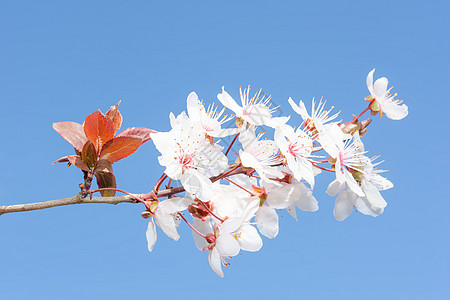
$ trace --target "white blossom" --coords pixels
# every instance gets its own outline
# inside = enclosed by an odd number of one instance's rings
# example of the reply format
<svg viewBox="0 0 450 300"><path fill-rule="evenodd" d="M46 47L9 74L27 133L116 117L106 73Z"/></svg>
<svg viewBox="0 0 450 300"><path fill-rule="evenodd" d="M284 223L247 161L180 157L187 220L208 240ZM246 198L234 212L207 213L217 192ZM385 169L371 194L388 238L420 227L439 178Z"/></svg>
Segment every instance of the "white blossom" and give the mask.
<svg viewBox="0 0 450 300"><path fill-rule="evenodd" d="M274 166L281 165L281 160L278 154L278 148L274 141L266 139L262 140L260 138L264 135L261 133L256 136L254 126L252 126L240 133L239 140L243 148L239 152L240 159L243 166L249 168L253 168L262 178L267 179L270 177L274 178L283 177L283 174Z"/></svg>
<svg viewBox="0 0 450 300"><path fill-rule="evenodd" d="M300 127L295 130L289 125L284 125L284 126L277 128L275 132L275 142L286 159L287 163L287 167L291 170L295 178L299 181L303 179L307 181L313 188L314 185L314 175L312 163L308 159L312 152L313 148L313 141Z"/></svg>
<svg viewBox="0 0 450 300"><path fill-rule="evenodd" d="M274 128L286 123L289 119L289 117L272 117L272 114L276 111L276 107L271 108L271 97L264 94L261 95L261 89L252 97L250 97L250 86L242 91L240 87L240 93L241 105L237 104L235 100L225 91L224 87L222 87L222 93L218 94L217 97L222 104L230 109L235 113L237 118L241 118L250 125L262 126L263 125L269 126Z"/></svg>
<svg viewBox="0 0 450 300"><path fill-rule="evenodd" d="M159 203L154 208L155 211L153 211L154 215L150 218L146 234L148 245L148 250L151 252L153 249L157 239L156 227L153 219L155 219L157 225L162 229L165 234L176 241L180 238L176 228L178 227L179 219L177 213L187 209L192 199L175 197L174 198L168 199Z"/></svg>
<svg viewBox="0 0 450 300"><path fill-rule="evenodd" d="M219 111L217 107L214 107L214 104L208 106L206 110L204 105L200 100L195 92L191 92L188 96L187 101L187 109L189 117L192 121L197 122L201 125L201 127L208 136L215 137L224 137L235 134L239 133L239 128L232 128L222 129L221 125L233 118L232 116L224 115L225 108Z"/></svg>
<svg viewBox="0 0 450 300"><path fill-rule="evenodd" d="M403 101L395 99L396 94L392 95L390 93L391 88L387 89L388 83L388 78L384 77L377 79L373 84L373 76L375 69L371 70L366 78L367 87L372 96L366 100L371 100L375 99L380 107L380 117L384 113L389 118L393 120L400 120L408 115L408 108L405 104L401 104Z"/></svg>
<svg viewBox="0 0 450 300"><path fill-rule="evenodd" d="M158 158L161 165L166 167L165 173L171 178L175 180L180 180L185 189L192 194L201 199L208 197L208 193L211 182L209 177L216 176L225 170L228 165L228 158L221 152L223 148L216 144L212 144L206 139L203 131L197 124L186 118L180 118L179 122L175 126L171 131L151 134L152 139L156 147L162 155Z"/></svg>

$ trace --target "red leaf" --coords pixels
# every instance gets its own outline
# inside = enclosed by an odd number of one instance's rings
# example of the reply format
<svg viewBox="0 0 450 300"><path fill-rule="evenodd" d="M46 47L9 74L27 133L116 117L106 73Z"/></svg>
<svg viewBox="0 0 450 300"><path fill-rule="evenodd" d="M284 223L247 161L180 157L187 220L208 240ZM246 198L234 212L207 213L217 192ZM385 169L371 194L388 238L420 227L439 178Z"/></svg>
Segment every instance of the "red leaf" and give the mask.
<svg viewBox="0 0 450 300"><path fill-rule="evenodd" d="M100 159L97 163L97 164L94 171L96 172L111 173L113 172L112 166L110 161L106 159Z"/></svg>
<svg viewBox="0 0 450 300"><path fill-rule="evenodd" d="M111 173L96 172L95 175L97 182L98 187L101 188L116 188L116 181L115 176ZM100 192L103 197L111 197L115 195L115 191L113 190L104 190Z"/></svg>
<svg viewBox="0 0 450 300"><path fill-rule="evenodd" d="M142 142L140 138L121 136L123 137L116 137L112 140L105 144L100 154L100 159L106 159L113 163L130 155L136 151L140 146Z"/></svg>
<svg viewBox="0 0 450 300"><path fill-rule="evenodd" d="M53 164L63 162L69 162L69 166L71 164L85 171L89 171L89 167L85 164L81 158L81 157L74 155L70 156L66 156L59 159L54 162L53 163Z"/></svg>
<svg viewBox="0 0 450 300"><path fill-rule="evenodd" d="M91 141L87 141L83 148L81 156L83 161L85 162L88 167L93 168L96 166L97 162L97 154L94 146Z"/></svg>
<svg viewBox="0 0 450 300"><path fill-rule="evenodd" d="M119 106L121 101L119 101L115 106L111 106L109 110L106 112L106 116L112 121L114 129L114 133L118 131L120 128L121 127L123 118L118 109L118 105Z"/></svg>
<svg viewBox="0 0 450 300"><path fill-rule="evenodd" d="M87 116L84 125L84 131L87 137L94 145L97 151L100 151L102 148L102 146L114 137L114 129L112 121L101 113L100 110L98 110L92 114Z"/></svg>
<svg viewBox="0 0 450 300"><path fill-rule="evenodd" d="M142 140L142 144L150 140L151 140L150 134L152 133L156 133L157 131L146 128L138 127L131 127L133 128L128 128L122 131L118 134L115 136L118 137L124 136L129 137L139 138Z"/></svg>
<svg viewBox="0 0 450 300"><path fill-rule="evenodd" d="M56 131L67 141L79 152L81 152L84 144L88 140L86 136L82 125L77 123L68 121L69 122L63 122L53 123L53 129Z"/></svg>

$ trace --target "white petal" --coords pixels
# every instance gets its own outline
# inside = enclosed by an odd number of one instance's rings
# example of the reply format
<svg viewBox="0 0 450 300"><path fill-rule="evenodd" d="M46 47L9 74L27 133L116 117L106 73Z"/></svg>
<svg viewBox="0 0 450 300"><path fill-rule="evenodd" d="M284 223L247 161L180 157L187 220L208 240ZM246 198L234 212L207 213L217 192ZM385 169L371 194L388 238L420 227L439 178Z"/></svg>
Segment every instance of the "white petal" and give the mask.
<svg viewBox="0 0 450 300"><path fill-rule="evenodd" d="M235 218L230 218L224 221L220 227L219 230L220 234L228 234L234 232L241 226L242 222L242 218L234 217Z"/></svg>
<svg viewBox="0 0 450 300"><path fill-rule="evenodd" d="M393 183L387 179L378 174L371 174L370 178L370 182L376 186L380 191L383 190L389 189L393 187Z"/></svg>
<svg viewBox="0 0 450 300"><path fill-rule="evenodd" d="M233 256L237 255L240 251L240 247L235 237L230 234L221 234L219 230L219 235L216 241L216 244L215 249L217 248L221 256Z"/></svg>
<svg viewBox="0 0 450 300"><path fill-rule="evenodd" d="M239 152L239 156L241 160L243 166L249 168L261 169L262 167L261 165L255 157L249 153L246 152L241 149Z"/></svg>
<svg viewBox="0 0 450 300"><path fill-rule="evenodd" d="M151 133L150 135L154 144L158 151L162 154L164 154L171 151L172 148L173 150L174 145L173 138L172 134L169 132L159 132L155 133Z"/></svg>
<svg viewBox="0 0 450 300"><path fill-rule="evenodd" d="M380 97L381 98L386 96L387 90L388 80L386 77L382 77L382 78L377 79L374 84L374 92L376 97Z"/></svg>
<svg viewBox="0 0 450 300"><path fill-rule="evenodd" d="M213 137L220 138L221 138L237 134L240 130L240 128L227 128L225 129L221 129L208 132L208 135Z"/></svg>
<svg viewBox="0 0 450 300"><path fill-rule="evenodd" d="M339 221L341 221L348 217L352 212L353 211L352 194L355 195L351 192L348 192L348 190L344 190L339 193L339 194L335 201L334 214L335 218Z"/></svg>
<svg viewBox="0 0 450 300"><path fill-rule="evenodd" d="M170 214L159 206L155 214L155 220L157 225L163 230L165 234L176 241L180 238L179 234L177 232L174 216Z"/></svg>
<svg viewBox="0 0 450 300"><path fill-rule="evenodd" d="M286 116L288 117L273 117L267 120L265 124L267 126L274 128L284 125L288 120L289 122L290 116Z"/></svg>
<svg viewBox="0 0 450 300"><path fill-rule="evenodd" d="M250 107L246 107L246 111L250 111L252 113L248 114L245 114L242 116L244 120L251 124L259 126L269 125L271 117L271 114L269 108L265 106L261 105L251 105Z"/></svg>
<svg viewBox="0 0 450 300"><path fill-rule="evenodd" d="M230 109L235 112L238 117L242 116L243 112L243 110L236 102L224 89L224 87L222 87L222 93L217 95L217 97L222 104Z"/></svg>
<svg viewBox="0 0 450 300"><path fill-rule="evenodd" d="M346 180L344 175L341 170L342 168L341 162L339 158L336 160L335 167L335 172L336 178L339 182L344 183L345 181ZM345 170L345 167L344 168Z"/></svg>
<svg viewBox="0 0 450 300"><path fill-rule="evenodd" d="M309 211L311 212L316 211L319 209L318 202L312 194L312 191L308 188L302 183L297 183L296 185L302 190L302 194L301 196L295 203L298 208L304 211Z"/></svg>
<svg viewBox="0 0 450 300"><path fill-rule="evenodd" d="M205 113L203 104L200 101L196 93L195 92L191 92L188 96L187 101L187 109L190 120L191 119L195 122L200 122L201 118L200 115L203 109L203 113Z"/></svg>
<svg viewBox="0 0 450 300"><path fill-rule="evenodd" d="M366 215L369 215L374 217L378 216L382 214L384 210L383 208L377 208L372 206L366 199L362 198L359 197L356 201L356 202L355 206L358 211Z"/></svg>
<svg viewBox="0 0 450 300"><path fill-rule="evenodd" d="M208 258L209 263L213 271L218 275L223 278L224 276L221 266L220 255L217 249L215 247L213 250L209 251Z"/></svg>
<svg viewBox="0 0 450 300"><path fill-rule="evenodd" d="M280 127L275 130L274 137L275 142L279 148L281 152L285 155L288 153L288 144L285 137L283 130L283 127ZM284 126L288 126L290 125L286 125Z"/></svg>
<svg viewBox="0 0 450 300"><path fill-rule="evenodd" d="M193 201L194 200L190 198L186 198L174 197L160 202L158 206L161 209L163 209L169 213L174 213L183 211L188 208L188 207Z"/></svg>
<svg viewBox="0 0 450 300"><path fill-rule="evenodd" d="M153 221L153 219L152 217L149 221L149 223L146 232L146 236L148 244L148 249L151 253L155 245L157 238L156 227Z"/></svg>
<svg viewBox="0 0 450 300"><path fill-rule="evenodd" d="M298 158L299 163L301 167L302 173L301 171L303 179L310 184L311 188L314 188L315 181L314 176L312 163L305 158Z"/></svg>
<svg viewBox="0 0 450 300"><path fill-rule="evenodd" d="M255 227L252 226L248 224L241 226L237 233L238 238L237 239L239 243L241 249L245 251L255 252L260 250L263 244L262 240Z"/></svg>
<svg viewBox="0 0 450 300"><path fill-rule="evenodd" d="M301 116L303 120L307 120L310 117L303 102L303 101L300 100L298 107L293 100L291 99L293 98L289 98L288 101L291 106L293 110Z"/></svg>
<svg viewBox="0 0 450 300"><path fill-rule="evenodd" d="M404 118L408 115L408 108L405 104L399 105L395 103L391 102L386 102L388 103L381 104L382 110L386 115L389 118L393 120L400 120Z"/></svg>
<svg viewBox="0 0 450 300"><path fill-rule="evenodd" d="M362 188L364 192L369 203L375 207L379 208L383 208L387 206L387 204L385 200L384 200L376 186L365 180L363 180L362 183Z"/></svg>
<svg viewBox="0 0 450 300"><path fill-rule="evenodd" d="M339 180L335 179L334 181L330 183L326 191L328 195L334 197L341 189L342 184Z"/></svg>
<svg viewBox="0 0 450 300"><path fill-rule="evenodd" d="M283 183L279 186L275 186L271 187L267 183L263 182L264 186L267 186L268 190L270 187L266 200L270 207L278 209L284 209L288 207L301 197L302 191L293 184L289 184Z"/></svg>
<svg viewBox="0 0 450 300"><path fill-rule="evenodd" d="M203 201L208 201L211 196L209 192L212 184L208 177L195 170L190 169L185 171L183 175L182 175L180 180L185 190L198 198Z"/></svg>
<svg viewBox="0 0 450 300"><path fill-rule="evenodd" d="M349 188L360 197L364 197L365 194L364 193L359 185L355 179L349 171L344 167L344 172L345 180Z"/></svg>
<svg viewBox="0 0 450 300"><path fill-rule="evenodd" d="M212 227L210 222L209 221L205 221L205 222L197 218L193 218L193 224L194 228L198 230L200 232L205 235L209 233L212 233ZM208 246L208 243L205 238L201 236L197 233L193 231L192 232L194 241L196 246L199 250L203 250L205 248L204 247Z"/></svg>
<svg viewBox="0 0 450 300"><path fill-rule="evenodd" d="M290 215L296 220L297 220L296 207L295 205L292 205L288 207L287 210Z"/></svg>
<svg viewBox="0 0 450 300"><path fill-rule="evenodd" d="M367 76L366 81L367 87L369 91L372 95L374 94L373 87L373 75L375 71L375 69L371 70Z"/></svg>
<svg viewBox="0 0 450 300"><path fill-rule="evenodd" d="M276 237L279 231L278 220L278 215L274 209L263 205L258 211L255 218L256 223L259 230L263 235L269 238L273 238Z"/></svg>

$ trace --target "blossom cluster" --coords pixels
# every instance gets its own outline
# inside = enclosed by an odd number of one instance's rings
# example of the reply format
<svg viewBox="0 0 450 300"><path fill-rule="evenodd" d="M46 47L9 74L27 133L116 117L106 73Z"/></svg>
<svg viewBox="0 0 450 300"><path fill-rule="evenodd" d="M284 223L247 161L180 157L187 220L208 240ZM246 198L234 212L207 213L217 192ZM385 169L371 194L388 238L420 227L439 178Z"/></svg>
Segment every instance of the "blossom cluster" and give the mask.
<svg viewBox="0 0 450 300"><path fill-rule="evenodd" d="M376 216L381 215L387 204L379 191L394 187L392 183L381 175L375 157L368 157L361 137L366 134L370 120L359 121L360 117L369 110L372 115L385 115L392 120L400 120L408 114L408 107L390 95L387 79L383 77L373 82L374 69L367 75L367 85L370 95L364 99L369 102L367 109L348 122L337 121L338 113L326 108L326 101L313 101L310 111L302 101L297 102L289 97L288 102L298 116L274 117L277 107L272 106L270 97L260 92L250 93L250 87L240 90L240 103L224 89L216 96L224 108L212 105L206 106L193 91L187 98L187 111L178 115L170 114L171 131L151 133L151 139L161 154L158 159L165 171L154 190L153 197L146 206L143 216L150 219L147 230L148 250L153 251L157 238L157 226L168 236L176 241L180 238L177 228L182 220L191 227L195 244L199 250L208 251L208 261L213 271L223 278L222 265L228 266L227 260L242 251L259 251L263 244L261 235L271 239L276 237L279 231L279 210L286 210L292 217L297 218L297 210L312 212L318 210L318 202L313 195L315 177L323 171L334 173L336 178L328 185L327 193L331 196L336 196L334 214L336 220L345 220L355 209L365 215ZM169 177L168 189L174 181L179 181L185 194L170 194L166 201L157 197L159 186ZM264 138L264 127L269 127L274 139ZM235 137L226 148L221 138ZM241 147L238 152L229 153L231 149L238 141ZM232 110L232 115L225 115L226 110ZM288 121L293 121L296 126L287 125Z"/></svg>

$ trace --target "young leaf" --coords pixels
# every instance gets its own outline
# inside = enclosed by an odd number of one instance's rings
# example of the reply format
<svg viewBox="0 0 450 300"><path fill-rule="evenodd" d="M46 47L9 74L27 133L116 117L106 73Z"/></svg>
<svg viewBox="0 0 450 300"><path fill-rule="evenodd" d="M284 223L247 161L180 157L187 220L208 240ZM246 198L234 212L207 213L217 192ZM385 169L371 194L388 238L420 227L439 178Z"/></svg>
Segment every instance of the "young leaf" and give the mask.
<svg viewBox="0 0 450 300"><path fill-rule="evenodd" d="M98 110L92 114L87 116L84 125L84 131L87 137L94 145L99 153L103 145L114 137L114 129L112 121L101 113L100 110Z"/></svg>
<svg viewBox="0 0 450 300"><path fill-rule="evenodd" d="M100 159L106 159L113 163L130 155L136 151L140 146L142 142L140 138L121 136L123 137L116 137L105 144L100 154Z"/></svg>
<svg viewBox="0 0 450 300"><path fill-rule="evenodd" d="M69 122L61 122L53 123L52 127L56 131L68 142L78 151L81 152L84 144L88 140L86 136L82 125L77 123L68 121Z"/></svg>
<svg viewBox="0 0 450 300"><path fill-rule="evenodd" d="M69 166L71 164L85 171L89 171L89 167L85 164L81 158L81 157L74 155L70 156L66 156L59 159L52 163L54 164L64 162L69 162Z"/></svg>
<svg viewBox="0 0 450 300"><path fill-rule="evenodd" d="M69 161L68 156L63 156L65 157L62 157L59 159L53 162L52 165L56 163L70 162Z"/></svg>
<svg viewBox="0 0 450 300"><path fill-rule="evenodd" d="M150 140L151 140L150 134L152 133L156 133L157 131L146 128L138 127L131 127L133 128L128 128L122 131L118 134L115 136L118 137L124 136L138 138L142 139L142 144Z"/></svg>
<svg viewBox="0 0 450 300"><path fill-rule="evenodd" d="M97 182L98 187L101 188L116 188L116 181L115 177L112 173L96 172L95 175ZM111 197L115 195L115 191L111 190L105 190L100 192L103 197Z"/></svg>
<svg viewBox="0 0 450 300"><path fill-rule="evenodd" d="M86 164L89 168L93 168L96 166L97 160L97 154L94 146L92 142L88 141L87 141L84 146L82 152L82 159Z"/></svg>
<svg viewBox="0 0 450 300"><path fill-rule="evenodd" d="M96 167L95 168L94 172L113 173L113 171L112 166L110 161L106 159L100 159L97 163Z"/></svg>
<svg viewBox="0 0 450 300"><path fill-rule="evenodd" d="M116 133L120 128L121 127L123 118L118 109L119 106L121 102L120 100L115 106L111 106L109 110L106 112L106 116L112 121L114 129L114 133Z"/></svg>

